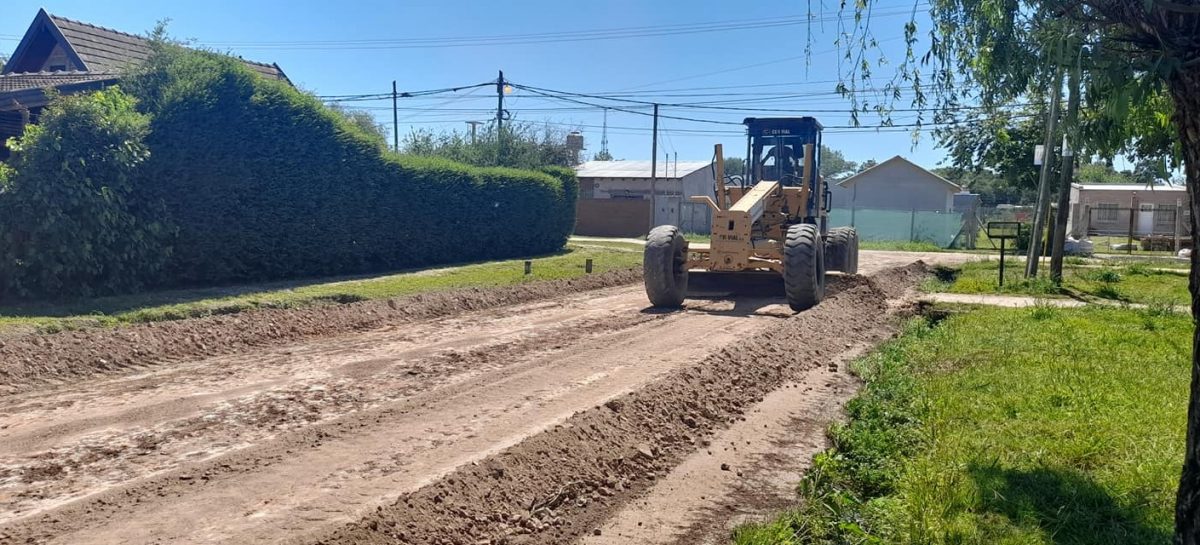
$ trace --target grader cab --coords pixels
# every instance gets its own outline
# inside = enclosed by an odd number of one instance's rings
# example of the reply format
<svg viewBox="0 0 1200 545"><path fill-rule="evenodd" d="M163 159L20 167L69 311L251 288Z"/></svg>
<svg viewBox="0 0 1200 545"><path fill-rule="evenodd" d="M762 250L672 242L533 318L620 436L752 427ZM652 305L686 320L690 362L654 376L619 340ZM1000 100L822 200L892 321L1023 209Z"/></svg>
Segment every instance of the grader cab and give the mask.
<svg viewBox="0 0 1200 545"><path fill-rule="evenodd" d="M858 261L858 236L851 227L828 228L830 192L826 181L819 176L822 125L812 117L794 118L745 118L748 135L744 176L725 176L722 145L715 145L715 186L713 196L690 196L691 201L707 204L712 212L710 244L689 243L678 227L669 225L655 227L648 236L644 254L644 283L651 304L661 307L680 307L687 295L690 270L728 273L764 274L782 276L786 301L795 312L816 306L824 297L827 271L856 274Z"/></svg>

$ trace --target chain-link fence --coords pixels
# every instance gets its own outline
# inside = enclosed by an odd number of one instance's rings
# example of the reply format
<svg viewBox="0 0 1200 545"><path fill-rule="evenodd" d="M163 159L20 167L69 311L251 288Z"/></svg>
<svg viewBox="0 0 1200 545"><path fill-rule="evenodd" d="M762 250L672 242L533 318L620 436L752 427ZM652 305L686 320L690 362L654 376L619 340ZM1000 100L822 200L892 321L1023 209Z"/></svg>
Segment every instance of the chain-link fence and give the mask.
<svg viewBox="0 0 1200 545"><path fill-rule="evenodd" d="M861 240L870 241L896 241L927 242L942 247L949 247L970 222L964 220L965 215L961 213L939 211L907 210L893 210L858 208L833 208L829 215L829 225L834 226L846 225L855 227Z"/></svg>

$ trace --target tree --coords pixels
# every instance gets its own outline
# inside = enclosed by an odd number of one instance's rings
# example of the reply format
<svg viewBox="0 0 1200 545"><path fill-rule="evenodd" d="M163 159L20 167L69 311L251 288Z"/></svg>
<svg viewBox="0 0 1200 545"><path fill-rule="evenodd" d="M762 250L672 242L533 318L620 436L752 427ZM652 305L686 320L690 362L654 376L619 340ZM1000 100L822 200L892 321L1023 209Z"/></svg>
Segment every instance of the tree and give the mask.
<svg viewBox="0 0 1200 545"><path fill-rule="evenodd" d="M440 157L478 166L500 166L529 169L551 166L574 167L578 161L578 153L567 146L566 137L568 130L549 125L526 122L510 122L504 126L502 136L493 125L474 137L468 132L453 131L437 133L430 130L413 130L401 142L402 153L411 155Z"/></svg>
<svg viewBox="0 0 1200 545"><path fill-rule="evenodd" d="M856 169L856 173L860 173L864 171L874 167L878 165L878 162L872 158L858 165L858 168Z"/></svg>
<svg viewBox="0 0 1200 545"><path fill-rule="evenodd" d="M593 155L593 160L600 161L613 161L614 159L611 153L606 150L602 150Z"/></svg>
<svg viewBox="0 0 1200 545"><path fill-rule="evenodd" d="M1076 125L1063 128L1079 150L1141 149L1182 160L1192 209L1193 244L1200 246L1200 231L1196 227L1196 212L1200 210L1200 87L1200 0L931 0L932 24L929 52L921 57L914 50L918 28L915 18L906 24L907 53L894 78L877 90L897 100L905 89L911 92L915 107L935 111L935 121L952 120L965 102L974 102L990 114L1058 83L1064 70L1079 66L1087 113ZM1184 461L1177 497L1175 543L1200 544L1200 330L1193 333L1193 364ZM842 17L853 20L843 42L858 51L849 55L838 88L848 95L856 111L867 107L858 101L860 86L872 87L870 71L876 64L863 57L877 43L870 31L869 12L879 1L862 0L842 5L852 12ZM1193 252L1190 282L1193 318L1200 320L1200 252ZM1172 129L1178 140L1178 146L1164 146L1163 134ZM876 105L876 110L888 116L889 107Z"/></svg>
<svg viewBox="0 0 1200 545"><path fill-rule="evenodd" d="M745 160L746 159L738 157L724 157L724 171L727 176L744 176L746 171Z"/></svg>
<svg viewBox="0 0 1200 545"><path fill-rule="evenodd" d="M90 94L55 98L43 113L38 125L28 125L21 137L13 139L13 165L0 171L0 294L57 298L114 293L134 289L152 279L166 260L173 230L164 224L161 206L138 192L139 178L135 172L150 154L144 141L149 131L149 117L135 111L133 98L116 87Z"/></svg>
<svg viewBox="0 0 1200 545"><path fill-rule="evenodd" d="M378 122L373 115L366 111L349 108L343 106L339 104L328 104L327 106L331 109L344 117L361 130L363 134L369 137L372 141L377 143L381 148L388 149L388 133L385 126Z"/></svg>
<svg viewBox="0 0 1200 545"><path fill-rule="evenodd" d="M846 159L842 152L830 148L823 145L821 147L821 162L820 169L822 177L834 181L839 180L856 172L858 167L858 163Z"/></svg>

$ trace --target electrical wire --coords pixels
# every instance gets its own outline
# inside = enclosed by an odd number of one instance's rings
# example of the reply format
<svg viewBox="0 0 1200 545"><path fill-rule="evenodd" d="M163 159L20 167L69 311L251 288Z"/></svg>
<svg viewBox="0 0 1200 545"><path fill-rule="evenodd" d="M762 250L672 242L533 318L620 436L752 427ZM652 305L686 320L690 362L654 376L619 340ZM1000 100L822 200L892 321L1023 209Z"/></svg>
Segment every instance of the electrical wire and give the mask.
<svg viewBox="0 0 1200 545"><path fill-rule="evenodd" d="M653 37L785 27L837 20L835 16L815 17L806 14L765 18L732 20L587 30L578 30L544 33L480 36L392 39L261 41L208 41L201 44L212 47L235 47L241 49L294 50L400 49L497 46L502 45L523 45ZM909 9L878 13L878 16L908 15Z"/></svg>

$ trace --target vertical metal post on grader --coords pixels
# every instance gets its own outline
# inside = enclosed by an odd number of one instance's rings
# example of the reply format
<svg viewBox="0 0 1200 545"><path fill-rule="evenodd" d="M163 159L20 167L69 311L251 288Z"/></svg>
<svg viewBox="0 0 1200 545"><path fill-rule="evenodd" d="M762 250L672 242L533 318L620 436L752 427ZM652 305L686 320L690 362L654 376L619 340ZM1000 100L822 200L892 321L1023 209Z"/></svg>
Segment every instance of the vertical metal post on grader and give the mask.
<svg viewBox="0 0 1200 545"><path fill-rule="evenodd" d="M712 214L710 244L689 244L678 227L669 225L655 227L648 236L644 256L644 277L646 292L652 304L663 307L679 307L686 297L689 271L782 275L786 298L791 308L799 312L818 304L824 296L827 270L853 274L857 273L858 239L856 231L851 227L827 228L831 194L827 182L819 174L822 125L812 117L795 118L746 118L747 140L746 174L739 176L726 176L722 145L715 145L715 184L713 196L691 196L690 201L707 204Z"/></svg>

